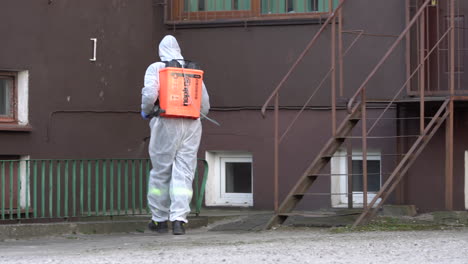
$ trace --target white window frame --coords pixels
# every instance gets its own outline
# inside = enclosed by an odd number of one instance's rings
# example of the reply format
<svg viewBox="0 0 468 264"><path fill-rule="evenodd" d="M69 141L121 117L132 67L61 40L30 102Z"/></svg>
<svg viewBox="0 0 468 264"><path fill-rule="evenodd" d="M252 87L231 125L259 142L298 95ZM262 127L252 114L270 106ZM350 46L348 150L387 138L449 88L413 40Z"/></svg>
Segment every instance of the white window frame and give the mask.
<svg viewBox="0 0 468 264"><path fill-rule="evenodd" d="M18 99L17 97L18 103L17 115L18 120L17 120L19 125L28 125L29 123L29 71L19 71L18 74L17 86L18 88Z"/></svg>
<svg viewBox="0 0 468 264"><path fill-rule="evenodd" d="M332 195L331 197L332 207L341 208L348 207L348 196L344 193L347 193L348 187L348 179L347 175L348 173L347 154L346 150L337 151L331 161L331 171L332 175L331 180L331 193L340 193L340 195ZM369 150L367 154L367 160L380 160L380 183L382 186L382 170L381 151ZM364 197L363 192L353 192L353 207L358 208L363 208L363 203ZM363 160L362 151L352 151L352 160ZM374 198L377 193L368 191L367 196L367 202L369 203Z"/></svg>
<svg viewBox="0 0 468 264"><path fill-rule="evenodd" d="M225 166L226 162L249 162L253 164L253 159L251 153L213 152L206 152L206 159L209 165L209 170L206 188L205 191L205 200L206 206L225 206L246 207L253 206L253 165L252 168L252 193L226 193L225 187L226 183Z"/></svg>

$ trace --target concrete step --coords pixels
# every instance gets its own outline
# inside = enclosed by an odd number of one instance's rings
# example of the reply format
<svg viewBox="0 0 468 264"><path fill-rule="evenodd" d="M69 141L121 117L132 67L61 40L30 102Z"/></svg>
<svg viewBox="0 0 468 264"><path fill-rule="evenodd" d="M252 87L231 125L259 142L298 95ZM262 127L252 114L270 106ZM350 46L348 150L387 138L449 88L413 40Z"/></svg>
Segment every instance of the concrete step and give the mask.
<svg viewBox="0 0 468 264"><path fill-rule="evenodd" d="M27 239L39 237L57 236L75 234L100 234L119 233L150 232L147 227L147 225L150 219L150 216L140 216L128 217L115 217L111 220L107 217L100 218L96 216L85 221L69 222L41 223L31 223L9 224L0 225L0 241L15 239ZM189 222L186 228L189 229L197 228L208 225L208 216L200 216L196 217L188 217Z"/></svg>

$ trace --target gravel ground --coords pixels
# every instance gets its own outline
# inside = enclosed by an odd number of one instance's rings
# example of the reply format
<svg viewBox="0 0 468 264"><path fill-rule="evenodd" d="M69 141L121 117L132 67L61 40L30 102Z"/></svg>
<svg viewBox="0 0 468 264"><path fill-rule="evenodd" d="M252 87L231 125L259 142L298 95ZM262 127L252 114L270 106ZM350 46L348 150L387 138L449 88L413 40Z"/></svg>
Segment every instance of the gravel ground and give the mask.
<svg viewBox="0 0 468 264"><path fill-rule="evenodd" d="M31 240L0 242L0 263L112 263L240 263L244 264L263 263L468 263L468 229L433 231L385 232L361 232L334 234L327 229L311 228L282 228L275 230L256 232L212 232L205 229L189 230L186 236L158 235L150 233L99 235L78 235L56 238L47 238Z"/></svg>

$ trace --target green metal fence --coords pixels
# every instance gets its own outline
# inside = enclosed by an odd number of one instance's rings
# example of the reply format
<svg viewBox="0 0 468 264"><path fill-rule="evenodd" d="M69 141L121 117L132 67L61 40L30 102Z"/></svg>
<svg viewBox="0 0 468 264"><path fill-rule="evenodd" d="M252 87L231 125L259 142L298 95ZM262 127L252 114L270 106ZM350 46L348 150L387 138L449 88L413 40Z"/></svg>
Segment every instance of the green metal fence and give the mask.
<svg viewBox="0 0 468 264"><path fill-rule="evenodd" d="M73 159L49 160L0 160L0 220L39 219L50 219L95 216L114 216L148 214L147 201L147 185L151 164L149 159ZM194 184L193 210L198 216L201 208L208 170L207 161L201 160L195 175ZM203 177L199 178L198 171L203 169Z"/></svg>

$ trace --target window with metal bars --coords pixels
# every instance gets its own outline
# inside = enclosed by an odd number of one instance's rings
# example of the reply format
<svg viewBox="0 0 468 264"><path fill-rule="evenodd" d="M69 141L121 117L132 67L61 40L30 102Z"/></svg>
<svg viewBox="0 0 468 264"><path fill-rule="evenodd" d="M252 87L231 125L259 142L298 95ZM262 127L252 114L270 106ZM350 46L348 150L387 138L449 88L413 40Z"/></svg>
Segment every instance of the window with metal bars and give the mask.
<svg viewBox="0 0 468 264"><path fill-rule="evenodd" d="M169 8L166 13L166 21L171 22L204 22L229 19L232 20L240 19L244 20L249 19L261 20L262 19L315 17L324 13L328 13L338 6L340 0L175 0L169 1L165 8Z"/></svg>

